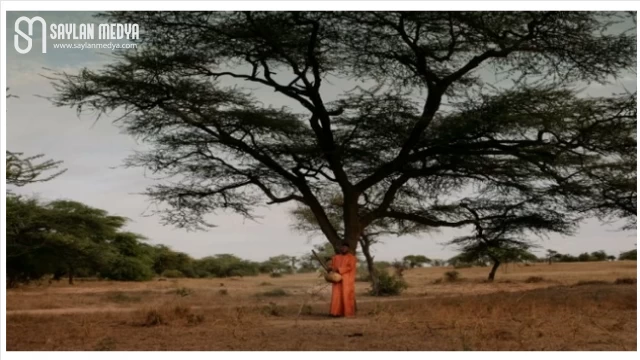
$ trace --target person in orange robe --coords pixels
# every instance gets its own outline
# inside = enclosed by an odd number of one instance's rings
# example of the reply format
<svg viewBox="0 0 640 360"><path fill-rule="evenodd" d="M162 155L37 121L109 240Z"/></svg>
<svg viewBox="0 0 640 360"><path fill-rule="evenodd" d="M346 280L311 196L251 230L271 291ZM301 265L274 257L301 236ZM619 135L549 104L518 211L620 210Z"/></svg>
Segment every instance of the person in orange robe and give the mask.
<svg viewBox="0 0 640 360"><path fill-rule="evenodd" d="M340 274L342 278L341 282L332 284L332 294L330 312L331 316L338 317L350 317L355 316L356 309L355 294L355 284L357 261L356 257L350 253L348 245L342 245L340 249L340 254L336 254L332 259L331 264L331 270Z"/></svg>

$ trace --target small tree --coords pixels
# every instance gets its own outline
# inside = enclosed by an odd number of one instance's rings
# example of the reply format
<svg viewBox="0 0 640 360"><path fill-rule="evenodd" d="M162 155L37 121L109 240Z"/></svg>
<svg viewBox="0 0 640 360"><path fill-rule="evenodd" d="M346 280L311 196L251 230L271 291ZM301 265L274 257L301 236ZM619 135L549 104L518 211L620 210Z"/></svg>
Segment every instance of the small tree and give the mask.
<svg viewBox="0 0 640 360"><path fill-rule="evenodd" d="M545 199L534 197L508 206L488 202L481 204L475 204L473 208L467 204L462 204L474 217L475 234L471 236L460 237L452 240L450 244L459 246L462 252L457 259L467 263L491 261L493 265L488 276L488 281L493 281L497 270L502 263L520 261L533 261L536 257L528 251L533 245L530 241L528 235L533 234L541 235L550 232L570 234L574 226L571 220L565 214L546 209ZM492 219L483 221L483 217Z"/></svg>
<svg viewBox="0 0 640 360"><path fill-rule="evenodd" d="M637 260L637 249L633 249L626 252L624 252L620 254L618 259L621 260L633 260L633 261Z"/></svg>
<svg viewBox="0 0 640 360"><path fill-rule="evenodd" d="M547 252L546 257L549 264L550 266L552 263L552 262L560 260L559 259L560 255L557 251L550 249L548 249Z"/></svg>
<svg viewBox="0 0 640 360"><path fill-rule="evenodd" d="M260 264L260 272L264 273L275 274L290 274L294 272L294 268L292 266L292 261L290 256L286 255L278 255L280 256L271 257L266 261Z"/></svg>
<svg viewBox="0 0 640 360"><path fill-rule="evenodd" d="M593 262L594 261L603 261L607 260L608 256L606 252L603 250L599 250L601 251L596 251L591 253L590 256Z"/></svg>
<svg viewBox="0 0 640 360"><path fill-rule="evenodd" d="M410 269L412 269L416 267L420 267L424 264L430 264L431 260L425 256L423 255L408 255L403 258L403 260L407 265Z"/></svg>
<svg viewBox="0 0 640 360"><path fill-rule="evenodd" d="M431 262L431 266L436 267L441 267L446 266L446 261L442 259L433 259Z"/></svg>

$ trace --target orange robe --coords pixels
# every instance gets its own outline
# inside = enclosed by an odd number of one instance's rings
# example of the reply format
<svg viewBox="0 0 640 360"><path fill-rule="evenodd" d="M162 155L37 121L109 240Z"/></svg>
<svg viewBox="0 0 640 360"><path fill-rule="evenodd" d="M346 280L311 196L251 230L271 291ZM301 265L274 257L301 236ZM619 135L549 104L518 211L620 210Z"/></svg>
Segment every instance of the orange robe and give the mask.
<svg viewBox="0 0 640 360"><path fill-rule="evenodd" d="M355 256L351 254L342 255L341 253L332 258L331 266L332 270L338 273L342 276L342 282L332 284L332 294L330 314L334 316L344 316L348 317L355 316L355 284L357 261Z"/></svg>

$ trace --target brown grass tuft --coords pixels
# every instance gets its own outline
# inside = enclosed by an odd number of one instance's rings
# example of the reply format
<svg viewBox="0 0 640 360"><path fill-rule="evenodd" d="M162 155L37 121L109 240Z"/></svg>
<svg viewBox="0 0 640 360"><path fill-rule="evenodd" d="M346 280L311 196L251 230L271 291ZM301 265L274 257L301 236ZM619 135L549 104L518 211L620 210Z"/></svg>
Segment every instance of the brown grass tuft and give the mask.
<svg viewBox="0 0 640 360"><path fill-rule="evenodd" d="M637 282L637 278L619 278L615 280L615 284L619 284L617 285L624 284L636 284Z"/></svg>
<svg viewBox="0 0 640 360"><path fill-rule="evenodd" d="M602 285L609 284L608 282L601 280L581 280L576 283L575 286L597 285Z"/></svg>
<svg viewBox="0 0 640 360"><path fill-rule="evenodd" d="M452 270L454 271L449 271L445 272L444 277L445 275L445 280L448 282L455 282L460 280L460 274L458 271Z"/></svg>

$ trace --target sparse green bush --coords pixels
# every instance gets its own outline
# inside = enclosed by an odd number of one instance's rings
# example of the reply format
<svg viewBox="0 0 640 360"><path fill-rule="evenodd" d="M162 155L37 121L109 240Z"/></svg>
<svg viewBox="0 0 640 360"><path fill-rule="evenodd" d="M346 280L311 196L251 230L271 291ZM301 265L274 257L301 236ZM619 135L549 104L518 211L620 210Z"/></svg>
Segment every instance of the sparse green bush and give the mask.
<svg viewBox="0 0 640 360"><path fill-rule="evenodd" d="M112 260L109 264L106 271L102 275L104 278L121 281L146 281L152 279L154 275L151 265L142 259L132 257L120 256Z"/></svg>
<svg viewBox="0 0 640 360"><path fill-rule="evenodd" d="M376 293L371 290L369 295L378 296L393 296L400 295L404 290L408 288L408 284L401 277L396 275L392 276L386 271L381 271L378 275L378 292Z"/></svg>
<svg viewBox="0 0 640 360"><path fill-rule="evenodd" d="M369 282L371 279L368 271L364 270L362 271L358 271L355 281L358 282Z"/></svg>
<svg viewBox="0 0 640 360"><path fill-rule="evenodd" d="M449 282L455 282L459 280L460 280L460 275L458 271L452 270L454 271L449 271L445 272L444 277L445 275L445 280Z"/></svg>
<svg viewBox="0 0 640 360"><path fill-rule="evenodd" d="M170 270L165 270L162 274L163 277L168 278L184 278L185 276L181 271L173 269L168 269Z"/></svg>

